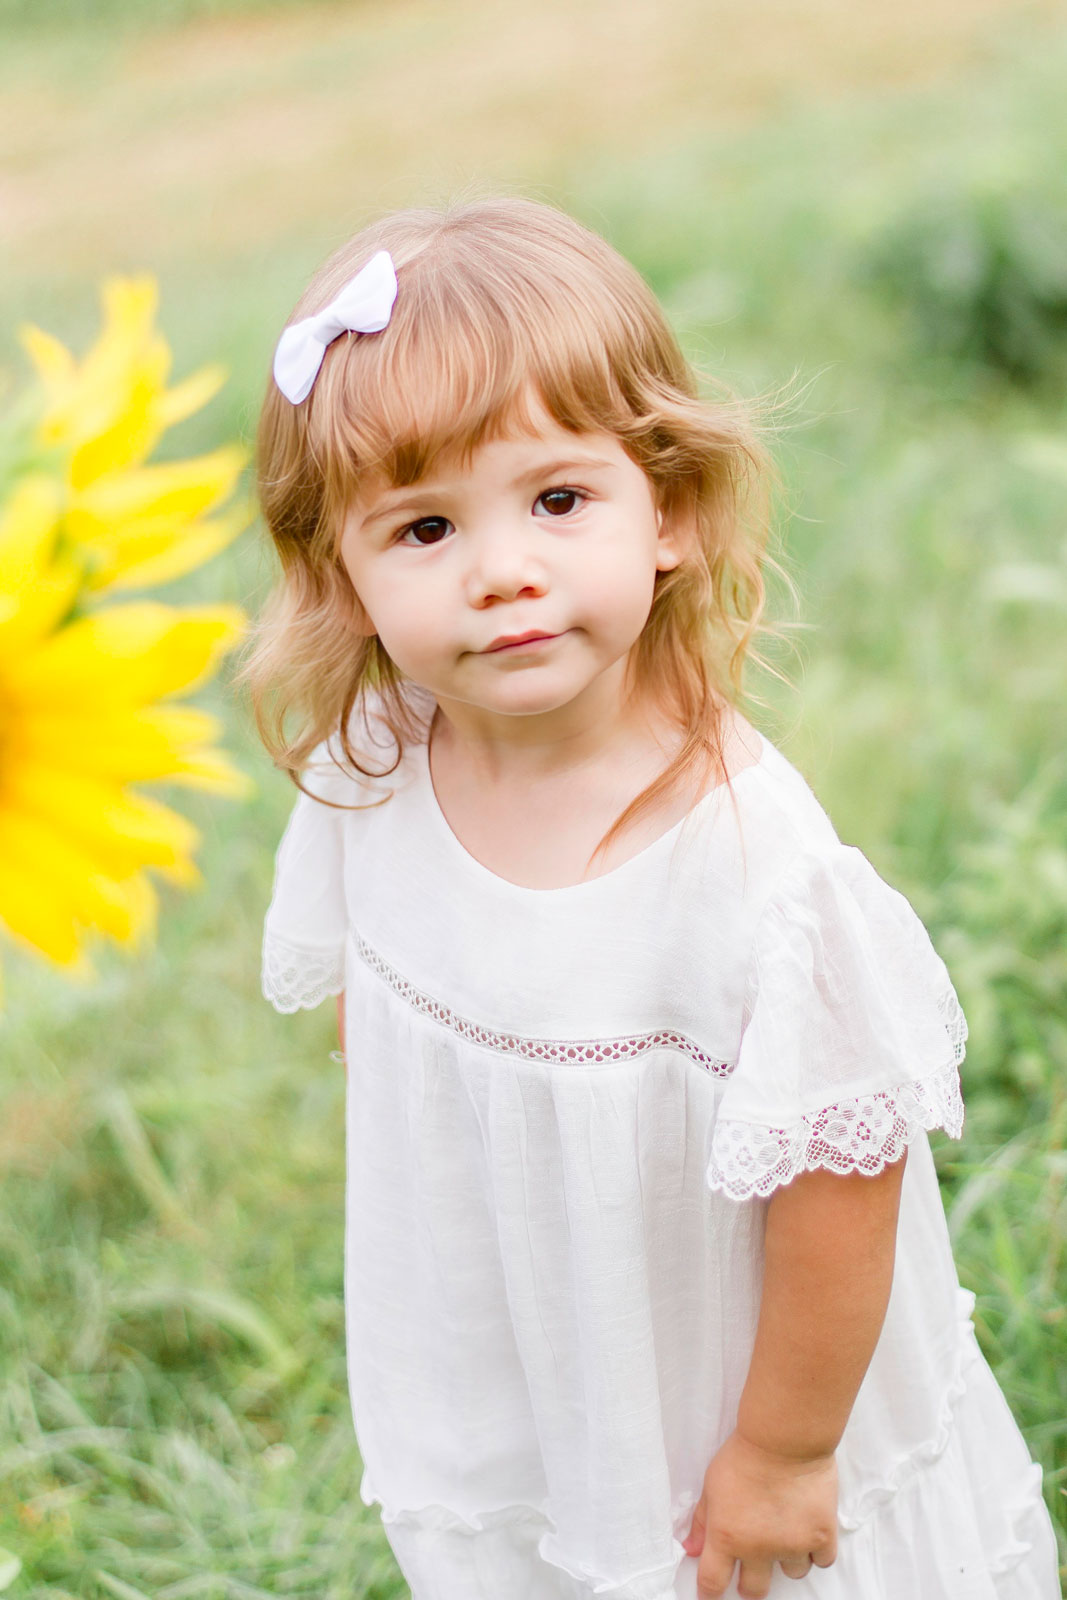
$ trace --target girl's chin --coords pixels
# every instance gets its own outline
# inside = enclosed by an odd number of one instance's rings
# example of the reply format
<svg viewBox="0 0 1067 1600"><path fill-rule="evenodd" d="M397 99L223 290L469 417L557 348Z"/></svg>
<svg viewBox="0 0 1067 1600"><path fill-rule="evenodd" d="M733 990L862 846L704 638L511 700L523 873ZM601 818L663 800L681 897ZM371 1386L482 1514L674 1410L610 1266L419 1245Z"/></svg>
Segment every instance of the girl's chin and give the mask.
<svg viewBox="0 0 1067 1600"><path fill-rule="evenodd" d="M510 681L493 686L491 690L466 687L451 693L446 690L437 691L437 700L446 704L450 701L469 706L485 713L503 715L548 715L562 710L581 698L588 685L551 683L546 675L540 682L534 680L538 675L532 673L520 683L517 675Z"/></svg>

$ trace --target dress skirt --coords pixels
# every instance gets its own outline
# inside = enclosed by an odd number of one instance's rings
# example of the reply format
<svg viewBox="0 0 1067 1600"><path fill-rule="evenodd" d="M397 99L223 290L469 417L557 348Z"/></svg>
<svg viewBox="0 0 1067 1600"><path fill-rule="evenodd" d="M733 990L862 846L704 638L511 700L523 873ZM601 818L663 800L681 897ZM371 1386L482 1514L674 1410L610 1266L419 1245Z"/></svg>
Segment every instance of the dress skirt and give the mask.
<svg viewBox="0 0 1067 1600"><path fill-rule="evenodd" d="M1056 1539L1041 1493L1041 1472L1031 1461L999 1387L972 1337L965 1338L965 1366L944 1434L926 1452L900 1464L897 1486L866 1507L855 1527L842 1518L835 1565L794 1581L776 1570L768 1600L1059 1600ZM479 1529L440 1509L383 1516L384 1530L414 1600L454 1600L458 1595L498 1600L698 1600L698 1557L686 1555L680 1543L691 1527L692 1505L684 1505L675 1516L678 1562L675 1573L633 1574L625 1586L605 1589L592 1578L552 1564L539 1550L551 1522L535 1507L510 1508L487 1515ZM725 1600L737 1600L736 1578ZM370 1499L368 1479L364 1480L364 1499Z"/></svg>

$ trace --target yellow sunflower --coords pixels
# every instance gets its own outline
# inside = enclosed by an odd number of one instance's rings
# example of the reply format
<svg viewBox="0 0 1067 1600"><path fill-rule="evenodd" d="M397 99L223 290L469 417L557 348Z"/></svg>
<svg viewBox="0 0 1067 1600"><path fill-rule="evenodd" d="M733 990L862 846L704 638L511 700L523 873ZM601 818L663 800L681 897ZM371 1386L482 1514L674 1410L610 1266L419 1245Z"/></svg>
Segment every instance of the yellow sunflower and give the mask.
<svg viewBox="0 0 1067 1600"><path fill-rule="evenodd" d="M182 463L143 464L165 429L204 404L218 388L222 374L208 368L168 392L169 349L153 328L156 300L152 280L116 280L104 288L105 331L80 364L57 342L34 328L24 334L45 393L37 414L38 467L8 462L7 478L16 484L0 508L0 925L19 942L78 976L92 975L85 948L92 936L139 944L154 934L159 900L148 870L176 886L196 885L199 833L183 815L127 785L158 779L236 797L253 787L216 744L223 730L218 717L172 698L205 682L245 631L246 615L233 605L174 608L148 598L94 608L86 605L103 590L142 587L188 572L228 543L248 520L247 510L208 516L233 491L246 453L232 446Z"/></svg>
<svg viewBox="0 0 1067 1600"><path fill-rule="evenodd" d="M83 547L86 555L85 586L90 590L141 588L166 581L196 568L228 544L251 520L247 503L211 516L233 492L247 461L247 453L235 444L180 462L144 464L166 429L201 409L218 392L226 374L217 366L205 367L171 389L165 388L172 360L168 344L154 325L159 296L154 278L106 280L102 291L103 329L80 363L56 338L31 325L21 330L22 342L33 363L43 394L43 410L37 431L38 443L54 453L64 485L64 534Z"/></svg>
<svg viewBox="0 0 1067 1600"><path fill-rule="evenodd" d="M145 868L182 887L200 881L192 856L200 837L189 821L163 804L126 788L130 781L161 779L229 795L247 794L250 783L212 743L220 733L219 719L193 706L156 704L160 698L201 683L243 632L244 614L230 606L175 609L153 601L130 602L65 620L80 588L80 562L58 546L59 494L47 478L30 478L14 492L0 520L0 917L12 935L64 967L89 976L82 942L90 930L136 944L154 931L158 900Z"/></svg>

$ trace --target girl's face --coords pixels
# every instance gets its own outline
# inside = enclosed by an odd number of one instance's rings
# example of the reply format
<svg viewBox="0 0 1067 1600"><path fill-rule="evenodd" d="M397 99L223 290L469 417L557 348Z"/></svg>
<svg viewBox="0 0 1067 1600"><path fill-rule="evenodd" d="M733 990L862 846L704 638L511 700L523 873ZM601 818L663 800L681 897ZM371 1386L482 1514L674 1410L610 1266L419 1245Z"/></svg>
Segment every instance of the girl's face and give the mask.
<svg viewBox="0 0 1067 1600"><path fill-rule="evenodd" d="M627 657L644 627L652 605L656 573L675 567L683 555L674 531L657 508L651 483L613 435L568 432L543 412L535 431L488 441L467 461L438 462L430 476L411 487L370 486L350 506L342 532L341 556L360 603L365 632L375 633L402 674L432 692L447 715L451 704L475 708L475 720L500 731L499 718L546 716L582 698L601 711L620 705Z"/></svg>

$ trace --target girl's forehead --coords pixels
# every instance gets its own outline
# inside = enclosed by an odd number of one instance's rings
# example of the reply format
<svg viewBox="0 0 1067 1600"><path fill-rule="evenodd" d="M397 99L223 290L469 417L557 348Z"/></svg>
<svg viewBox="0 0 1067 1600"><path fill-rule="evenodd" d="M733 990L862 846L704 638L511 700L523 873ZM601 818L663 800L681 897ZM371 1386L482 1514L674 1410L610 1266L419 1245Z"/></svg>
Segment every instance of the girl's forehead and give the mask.
<svg viewBox="0 0 1067 1600"><path fill-rule="evenodd" d="M473 444L440 451L414 482L396 480L384 472L363 474L352 502L360 504L398 497L414 487L425 490L481 479L515 479L568 467L607 468L630 460L617 438L609 433L571 430L563 426L538 403L538 410L525 411L506 421L489 436Z"/></svg>

